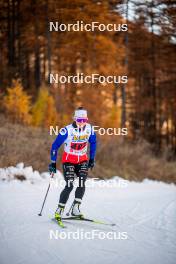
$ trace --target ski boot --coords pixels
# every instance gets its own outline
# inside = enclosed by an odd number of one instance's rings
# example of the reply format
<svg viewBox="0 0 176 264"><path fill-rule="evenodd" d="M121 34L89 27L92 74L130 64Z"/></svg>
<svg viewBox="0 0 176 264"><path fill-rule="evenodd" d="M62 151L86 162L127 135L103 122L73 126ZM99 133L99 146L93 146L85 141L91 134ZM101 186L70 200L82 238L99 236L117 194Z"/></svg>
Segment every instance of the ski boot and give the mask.
<svg viewBox="0 0 176 264"><path fill-rule="evenodd" d="M58 223L60 226L64 226L62 222L62 216L64 211L65 205L63 204L59 204L57 209L55 213L55 219Z"/></svg>
<svg viewBox="0 0 176 264"><path fill-rule="evenodd" d="M80 210L81 200L79 199L75 199L75 201L74 201L71 213L71 215L75 217L82 218L83 216L83 215Z"/></svg>

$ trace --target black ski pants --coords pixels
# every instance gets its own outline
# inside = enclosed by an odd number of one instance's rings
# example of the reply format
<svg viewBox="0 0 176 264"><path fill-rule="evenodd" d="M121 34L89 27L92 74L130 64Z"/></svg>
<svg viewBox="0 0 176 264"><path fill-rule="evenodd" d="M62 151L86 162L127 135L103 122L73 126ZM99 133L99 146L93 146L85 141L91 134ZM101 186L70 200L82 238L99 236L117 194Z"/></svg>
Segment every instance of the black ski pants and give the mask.
<svg viewBox="0 0 176 264"><path fill-rule="evenodd" d="M78 180L78 185L75 192L75 198L80 199L82 199L85 192L85 182L87 178L88 172L88 162L86 161L83 162L78 164L67 163L63 163L63 170L64 178L66 182L66 184L63 190L60 195L59 203L61 203L65 204L67 201L71 192L73 189L73 183L76 175L79 179Z"/></svg>

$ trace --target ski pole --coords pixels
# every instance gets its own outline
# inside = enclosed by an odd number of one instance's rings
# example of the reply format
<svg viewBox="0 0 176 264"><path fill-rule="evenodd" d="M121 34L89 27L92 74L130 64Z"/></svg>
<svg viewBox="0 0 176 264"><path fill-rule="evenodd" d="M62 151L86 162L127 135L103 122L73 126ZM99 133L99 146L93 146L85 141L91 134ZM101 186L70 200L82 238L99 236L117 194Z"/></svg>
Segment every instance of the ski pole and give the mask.
<svg viewBox="0 0 176 264"><path fill-rule="evenodd" d="M44 199L40 213L39 212L38 216L42 216L42 212L44 207L47 196L50 188L50 181L49 183L46 194ZM51 175L51 178L53 178L54 174L53 172Z"/></svg>
<svg viewBox="0 0 176 264"><path fill-rule="evenodd" d="M70 214L70 212L73 207L74 203L74 200L69 210L66 214L68 217Z"/></svg>

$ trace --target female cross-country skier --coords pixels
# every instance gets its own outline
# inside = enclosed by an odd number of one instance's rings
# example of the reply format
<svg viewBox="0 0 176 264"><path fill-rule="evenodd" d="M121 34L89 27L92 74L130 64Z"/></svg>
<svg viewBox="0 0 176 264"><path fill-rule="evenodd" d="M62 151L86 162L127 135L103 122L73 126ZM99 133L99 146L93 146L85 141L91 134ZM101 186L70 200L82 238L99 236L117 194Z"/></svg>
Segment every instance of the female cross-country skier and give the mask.
<svg viewBox="0 0 176 264"><path fill-rule="evenodd" d="M93 168L95 163L96 143L96 135L92 127L88 122L87 111L80 106L74 113L74 122L68 125L62 129L55 140L52 145L51 152L51 162L49 168L50 173L56 173L56 166L57 154L58 150L63 143L64 145L64 151L62 157L63 169L63 173L66 184L60 195L59 203L57 209L55 213L55 219L60 222L61 220L65 206L70 194L73 189L73 182L76 175L79 179L79 183L76 189L75 194L75 198L72 206L71 215L74 216L82 216L80 209L80 207L85 190L85 183L88 173L88 168ZM90 146L89 160L87 154L88 146L88 142Z"/></svg>

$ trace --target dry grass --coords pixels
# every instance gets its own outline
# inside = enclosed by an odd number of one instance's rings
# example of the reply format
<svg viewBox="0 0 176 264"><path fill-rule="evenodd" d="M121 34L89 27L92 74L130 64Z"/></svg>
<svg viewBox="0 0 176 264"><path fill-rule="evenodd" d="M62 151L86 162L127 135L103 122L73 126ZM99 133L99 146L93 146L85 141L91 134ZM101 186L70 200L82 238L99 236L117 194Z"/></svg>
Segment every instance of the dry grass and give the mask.
<svg viewBox="0 0 176 264"><path fill-rule="evenodd" d="M116 136L116 137L103 140L105 138L100 137L98 144L97 159L96 166L92 172L90 172L90 176L105 178L109 178L115 175L117 175L129 180L133 180L140 181L146 178L176 183L176 162L168 162L164 156L159 158L155 157L152 153L151 147L147 142L141 141L135 144L123 141L123 139ZM48 130L44 129L30 127L26 127L16 124L12 124L7 121L4 116L0 116L0 167L5 167L15 165L20 162L24 162L26 166L33 166L33 168L40 171L47 171L50 160L50 147L55 136L50 136ZM62 168L60 162L58 162L58 168Z"/></svg>
<svg viewBox="0 0 176 264"><path fill-rule="evenodd" d="M48 131L39 128L27 127L22 126L18 124L12 124L8 122L1 115L0 122L0 167L5 167L15 165L20 162L24 162L26 166L33 166L34 169L41 171L45 171L47 170L50 157L49 158L50 147L53 139L49 135Z"/></svg>
<svg viewBox="0 0 176 264"><path fill-rule="evenodd" d="M172 182L176 183L176 161L168 162L165 156L160 157L156 157L152 152L152 146L144 140L141 140L135 143L126 142L121 138L117 138L115 137L105 142L101 142L98 151L98 160L106 172L106 177L110 177L113 175L117 175L129 180L141 181L145 178L151 179L168 182Z"/></svg>

